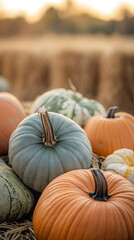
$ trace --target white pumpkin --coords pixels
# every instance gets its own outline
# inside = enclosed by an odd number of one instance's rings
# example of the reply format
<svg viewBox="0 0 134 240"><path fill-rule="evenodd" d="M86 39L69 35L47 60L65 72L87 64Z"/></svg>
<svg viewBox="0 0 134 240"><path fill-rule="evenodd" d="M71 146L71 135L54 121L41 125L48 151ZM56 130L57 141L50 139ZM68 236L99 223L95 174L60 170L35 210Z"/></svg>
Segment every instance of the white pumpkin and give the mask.
<svg viewBox="0 0 134 240"><path fill-rule="evenodd" d="M115 151L111 155L107 156L102 165L102 169L113 169L115 170L121 175L125 178L127 179L134 184L134 151L133 151L130 149L123 148Z"/></svg>

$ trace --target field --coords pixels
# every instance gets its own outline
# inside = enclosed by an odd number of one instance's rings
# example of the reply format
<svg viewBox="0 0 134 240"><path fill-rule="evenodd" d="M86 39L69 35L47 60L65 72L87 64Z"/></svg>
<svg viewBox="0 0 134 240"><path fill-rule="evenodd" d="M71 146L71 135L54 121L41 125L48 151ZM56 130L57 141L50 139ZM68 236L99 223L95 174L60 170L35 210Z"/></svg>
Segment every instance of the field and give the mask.
<svg viewBox="0 0 134 240"><path fill-rule="evenodd" d="M36 233L35 228L41 225L46 239L56 237L56 239L65 239L63 238L70 239L70 228L72 238L87 239L92 233L95 240L97 235L101 239L110 239L133 239L133 201L134 197L132 187L134 186L128 182L133 180L132 160L133 140L131 149L123 151L125 164L119 159L119 169L121 164L125 169L125 179L117 174L110 177L110 172L104 172L108 181L95 171L101 167L105 157L95 151L92 143L93 155L89 149L89 142L83 130L71 121L66 126L67 117L62 124L62 117L60 114L55 122L56 115L51 116L53 121L51 126L46 113L41 117L43 124L43 128L41 122L35 122L35 115L26 118L12 136L6 151L0 157L15 171L12 158L16 159L16 166L21 161L19 169L24 177L30 182L29 186L34 196L34 207L28 215L19 221L17 218L22 213L29 208L24 197L20 194L21 184L16 183L12 184L13 176L7 180L1 173L2 191L1 198L6 208L1 207L2 212L7 211L6 217L0 225L0 240L31 239L35 240ZM103 104L107 110L110 106L118 106L118 111L124 111L134 114L134 37L109 36L97 35L81 36L83 35L46 35L44 36L29 38L24 37L0 38L0 74L9 80L11 87L11 92L19 98L25 111L26 115L30 114L31 105L35 98L46 91L56 88L67 88L74 87L86 97L97 100ZM71 179L62 178L61 182L56 182L56 188L50 187L50 191L47 187L46 202L43 199L45 208L38 215L38 222L32 222L32 215L40 194L38 189L35 189L31 183L37 183L41 186L44 182L48 184L54 177L67 171L79 168L83 168L86 157L92 163L85 168L94 168L95 184L86 170L85 174L78 172L74 179L72 171L70 174ZM103 134L99 134L100 139L104 136L105 140L98 143L99 148L104 147L109 149L108 145L115 146L115 150L119 146L118 141L126 148L133 135L133 125L129 118L125 133L125 124L116 124L117 134L113 134L112 126L111 122L116 120L107 119ZM10 117L10 110L5 109L1 103L1 120L5 125L1 130L0 142L3 143L3 129L7 132L10 130L10 124L16 120ZM118 169L114 170L113 167L107 170L118 174ZM93 135L97 140L97 129L99 125L97 123L96 131ZM78 159L81 167L74 166ZM6 184L9 185L9 193L6 192ZM111 196L109 203L104 206L105 202ZM27 165L30 170L30 174L26 173ZM96 193L100 198L92 199ZM11 220L15 216L15 221L7 221L7 219ZM6 199L9 204L9 208L5 203ZM9 219L10 212L14 215ZM52 131L53 126L55 126L56 131ZM18 184L18 194L15 188ZM49 233L55 228L55 233ZM9 127L5 120L9 120ZM117 221L108 221L112 218ZM110 121L111 127L106 123ZM106 132L105 129L108 129L108 137ZM59 201L55 201L55 195ZM46 180L41 179L44 175ZM21 203L22 199L26 205ZM101 201L96 204L97 199ZM101 127L103 130L103 124L101 123ZM116 167L118 165L115 158ZM16 215L20 205L20 210ZM74 84L69 85L70 81ZM36 179L39 175L40 180ZM62 131L61 125L65 131ZM16 170L17 175L22 179L19 175ZM94 201L93 205L90 201ZM42 221L43 214L45 216Z"/></svg>
<svg viewBox="0 0 134 240"><path fill-rule="evenodd" d="M126 111L134 114L134 43L134 37L125 37L117 36L107 37L102 35L86 36L77 35L73 36L67 35L48 35L31 38L22 37L24 38L15 37L11 38L0 38L0 74L6 77L10 82L12 91L21 101L32 101L40 94L50 89L62 87L69 88L68 79L71 78L77 90L85 96L89 98L93 98L101 102L107 108L113 105L117 105L120 111Z"/></svg>

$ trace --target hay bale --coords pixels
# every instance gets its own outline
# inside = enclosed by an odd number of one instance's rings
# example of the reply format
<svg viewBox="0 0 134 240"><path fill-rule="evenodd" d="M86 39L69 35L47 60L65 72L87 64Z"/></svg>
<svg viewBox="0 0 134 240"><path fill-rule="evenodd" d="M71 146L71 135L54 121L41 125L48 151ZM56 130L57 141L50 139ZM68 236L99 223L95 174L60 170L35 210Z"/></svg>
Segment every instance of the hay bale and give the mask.
<svg viewBox="0 0 134 240"><path fill-rule="evenodd" d="M102 55L102 56L100 64L100 80L98 88L98 94L97 99L103 103L106 107L107 108L114 105L118 106L120 112L121 111L125 111L134 114L134 86L133 82L134 76L134 54L129 54L121 52L111 52L113 53Z"/></svg>
<svg viewBox="0 0 134 240"><path fill-rule="evenodd" d="M53 61L51 65L51 88L53 88L64 87L68 89L69 87L68 83L68 79L72 79L73 82L76 87L76 89L87 97L92 98L96 98L98 90L97 88L99 80L99 68L100 54L98 53L87 53L87 54L75 52L65 51L57 56L57 57L53 58Z"/></svg>
<svg viewBox="0 0 134 240"><path fill-rule="evenodd" d="M133 80L134 78L134 53L124 51L98 52L94 51L90 52L84 52L69 50L64 50L59 54L51 56L47 59L44 54L40 55L33 53L22 51L8 51L0 51L0 74L6 77L11 82L12 93L16 95L20 99L30 101L44 92L54 88L61 88L61 87L69 89L68 80L70 77L79 92L80 92L86 97L95 99L99 101L107 108L113 105L117 105L120 111L125 111L134 114L134 94L133 96L134 88Z"/></svg>
<svg viewBox="0 0 134 240"><path fill-rule="evenodd" d="M0 73L4 76L8 78L11 84L12 88L12 93L16 95L19 98L25 100L33 100L34 97L41 94L48 89L49 83L49 68L47 59L44 58L35 54L23 52L17 52L7 51L9 52L5 52L1 53L0 61L1 63Z"/></svg>

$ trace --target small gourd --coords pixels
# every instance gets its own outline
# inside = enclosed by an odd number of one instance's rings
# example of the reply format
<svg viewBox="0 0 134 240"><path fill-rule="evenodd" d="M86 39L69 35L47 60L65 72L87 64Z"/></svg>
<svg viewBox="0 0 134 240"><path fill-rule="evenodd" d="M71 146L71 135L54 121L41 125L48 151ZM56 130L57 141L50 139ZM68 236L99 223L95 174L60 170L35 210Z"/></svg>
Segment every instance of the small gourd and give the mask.
<svg viewBox="0 0 134 240"><path fill-rule="evenodd" d="M134 184L134 151L133 151L130 149L122 148L124 149L121 149L114 151L111 155L107 156L102 165L102 168L105 169L113 169L117 171L120 175L127 179Z"/></svg>

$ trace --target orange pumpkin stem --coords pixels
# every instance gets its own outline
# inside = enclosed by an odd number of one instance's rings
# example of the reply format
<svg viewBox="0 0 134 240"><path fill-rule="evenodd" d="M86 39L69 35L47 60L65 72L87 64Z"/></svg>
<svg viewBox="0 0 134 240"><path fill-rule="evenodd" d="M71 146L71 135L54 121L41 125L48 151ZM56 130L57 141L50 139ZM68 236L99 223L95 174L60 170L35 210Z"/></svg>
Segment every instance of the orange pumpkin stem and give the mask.
<svg viewBox="0 0 134 240"><path fill-rule="evenodd" d="M115 118L115 112L117 111L118 107L116 106L109 108L107 115L106 119L107 118Z"/></svg>
<svg viewBox="0 0 134 240"><path fill-rule="evenodd" d="M41 118L44 130L43 142L44 144L45 145L49 147L54 147L54 146L56 143L56 139L53 129L48 113L45 107L44 106L40 108L39 107L38 112L41 116Z"/></svg>
<svg viewBox="0 0 134 240"><path fill-rule="evenodd" d="M95 184L95 190L94 192L90 192L89 195L94 199L98 201L107 201L109 197L110 199L111 195L108 194L108 187L106 179L102 172L98 169L92 169L91 171L94 178Z"/></svg>

